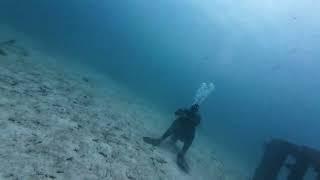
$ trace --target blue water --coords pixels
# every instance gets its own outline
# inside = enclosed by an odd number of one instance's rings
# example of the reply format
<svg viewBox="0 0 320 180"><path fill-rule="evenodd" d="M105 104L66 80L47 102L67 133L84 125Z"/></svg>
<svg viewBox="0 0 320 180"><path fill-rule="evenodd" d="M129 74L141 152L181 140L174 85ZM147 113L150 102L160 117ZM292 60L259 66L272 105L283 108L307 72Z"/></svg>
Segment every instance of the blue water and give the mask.
<svg viewBox="0 0 320 180"><path fill-rule="evenodd" d="M110 76L126 85L133 91L148 99L167 111L173 111L179 107L189 105L197 88L202 82L213 81L217 89L200 108L204 118L200 130L210 136L213 142L218 142L234 153L242 157L244 161L255 162L264 142L272 137L280 137L296 143L320 148L319 136L320 98L319 94L320 84L319 78L320 60L320 26L319 1L311 0L256 1L252 0L237 1L221 0L212 1L178 0L149 1L145 0L107 0L103 1L87 0L30 0L26 1L16 0L0 0L0 22L11 26L28 35L38 42L50 53L71 57Z"/></svg>

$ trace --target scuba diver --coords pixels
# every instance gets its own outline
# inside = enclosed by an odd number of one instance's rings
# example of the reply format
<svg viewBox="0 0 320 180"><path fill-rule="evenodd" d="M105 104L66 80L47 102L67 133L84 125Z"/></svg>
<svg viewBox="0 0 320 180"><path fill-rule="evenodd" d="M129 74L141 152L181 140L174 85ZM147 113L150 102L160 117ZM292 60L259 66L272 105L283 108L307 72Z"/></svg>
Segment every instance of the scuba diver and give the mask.
<svg viewBox="0 0 320 180"><path fill-rule="evenodd" d="M145 142L154 146L159 146L164 140L170 136L173 143L175 143L179 140L183 143L183 147L180 151L177 156L177 164L181 169L187 173L189 172L189 167L185 160L185 155L194 140L196 128L200 123L201 118L199 112L199 106L198 104L194 104L188 109L178 109L175 113L176 118L175 120L162 136L162 137L159 138L143 137L144 142Z"/></svg>

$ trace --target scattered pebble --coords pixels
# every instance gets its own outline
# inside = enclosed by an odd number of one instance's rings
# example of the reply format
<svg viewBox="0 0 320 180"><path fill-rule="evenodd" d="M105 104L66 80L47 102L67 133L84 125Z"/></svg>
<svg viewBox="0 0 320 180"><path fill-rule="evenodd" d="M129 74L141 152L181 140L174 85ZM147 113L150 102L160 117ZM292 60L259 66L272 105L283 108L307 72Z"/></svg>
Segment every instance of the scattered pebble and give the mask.
<svg viewBox="0 0 320 180"><path fill-rule="evenodd" d="M65 160L69 161L72 161L73 159L73 157L70 157Z"/></svg>

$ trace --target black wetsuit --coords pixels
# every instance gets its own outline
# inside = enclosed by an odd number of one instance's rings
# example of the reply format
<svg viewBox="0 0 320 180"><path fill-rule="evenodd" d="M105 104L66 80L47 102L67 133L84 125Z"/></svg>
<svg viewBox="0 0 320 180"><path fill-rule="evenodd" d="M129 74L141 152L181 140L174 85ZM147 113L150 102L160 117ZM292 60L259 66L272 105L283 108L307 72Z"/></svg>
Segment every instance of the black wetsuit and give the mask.
<svg viewBox="0 0 320 180"><path fill-rule="evenodd" d="M182 151L179 154L184 155L191 145L194 139L195 135L196 128L200 123L201 119L200 115L196 112L190 112L190 110L186 109L180 109L175 112L175 114L177 117L176 119L171 125L161 138L161 140L163 140L172 135L172 139L174 142L178 140L182 141L184 143Z"/></svg>
<svg viewBox="0 0 320 180"><path fill-rule="evenodd" d="M198 105L194 105L195 110L189 109L178 109L175 113L175 114L177 118L176 119L166 131L162 136L161 138L156 138L144 137L143 140L147 143L151 144L155 146L159 145L160 143L170 136L175 143L178 139L179 140L183 142L183 146L182 150L178 153L177 160L177 162L178 166L186 172L189 172L189 167L184 158L185 154L191 145L194 139L195 135L196 127L200 124L201 118L198 112Z"/></svg>

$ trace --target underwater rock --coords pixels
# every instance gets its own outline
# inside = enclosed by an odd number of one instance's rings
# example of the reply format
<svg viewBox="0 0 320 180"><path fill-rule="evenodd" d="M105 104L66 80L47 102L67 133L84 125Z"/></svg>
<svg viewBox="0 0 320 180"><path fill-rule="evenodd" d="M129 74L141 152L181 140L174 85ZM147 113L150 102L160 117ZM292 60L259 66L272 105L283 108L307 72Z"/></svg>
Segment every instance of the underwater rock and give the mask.
<svg viewBox="0 0 320 180"><path fill-rule="evenodd" d="M16 40L12 39L11 40L5 41L0 43L0 46L4 46L9 45L9 46L15 44L16 42Z"/></svg>
<svg viewBox="0 0 320 180"><path fill-rule="evenodd" d="M18 81L14 78L11 76L4 75L0 75L0 84L1 82L7 84L11 86L16 86L18 83Z"/></svg>
<svg viewBox="0 0 320 180"><path fill-rule="evenodd" d="M102 152L99 152L99 154L106 158L108 158L108 155Z"/></svg>
<svg viewBox="0 0 320 180"><path fill-rule="evenodd" d="M80 149L76 148L72 150L77 153L80 151L78 150Z"/></svg>
<svg viewBox="0 0 320 180"><path fill-rule="evenodd" d="M39 177L43 177L47 179L49 178L50 179L56 179L56 177L52 175L46 174L39 172L38 171L36 175L41 176Z"/></svg>
<svg viewBox="0 0 320 180"><path fill-rule="evenodd" d="M74 104L81 105L86 107L92 104L93 102L93 100L91 96L87 95L81 95L77 97L73 100L73 102Z"/></svg>
<svg viewBox="0 0 320 180"><path fill-rule="evenodd" d="M73 157L70 157L65 160L69 161L73 161Z"/></svg>
<svg viewBox="0 0 320 180"><path fill-rule="evenodd" d="M131 174L129 173L131 172L126 172L126 175L129 180L136 180L136 178Z"/></svg>
<svg viewBox="0 0 320 180"><path fill-rule="evenodd" d="M29 56L29 52L25 49L22 47L16 45L16 40L12 39L12 40L5 41L0 43L0 47L4 48L9 51L15 54L26 57L27 56ZM0 51L0 55L5 55L3 54L7 55L7 53L2 50Z"/></svg>
<svg viewBox="0 0 320 180"><path fill-rule="evenodd" d="M160 164L166 164L167 162L167 161L160 157L150 157L150 159L154 162L156 162Z"/></svg>
<svg viewBox="0 0 320 180"><path fill-rule="evenodd" d="M3 176L5 178L14 178L14 174L12 173L10 173Z"/></svg>
<svg viewBox="0 0 320 180"><path fill-rule="evenodd" d="M42 86L40 86L38 91L42 96L46 96L50 93L48 92L52 90L48 87L44 85Z"/></svg>
<svg viewBox="0 0 320 180"><path fill-rule="evenodd" d="M8 121L12 123L16 123L17 121L17 120L11 117L10 118L9 116Z"/></svg>
<svg viewBox="0 0 320 180"><path fill-rule="evenodd" d="M25 57L29 56L29 52L24 49L23 50L21 53L21 55Z"/></svg>
<svg viewBox="0 0 320 180"><path fill-rule="evenodd" d="M55 104L52 104L53 111L58 114L62 115L69 114L69 110L65 107L59 104L53 103Z"/></svg>
<svg viewBox="0 0 320 180"><path fill-rule="evenodd" d="M85 82L89 82L89 79L87 77L83 77L82 80Z"/></svg>
<svg viewBox="0 0 320 180"><path fill-rule="evenodd" d="M7 56L7 54L4 50L0 49L0 55L5 56Z"/></svg>
<svg viewBox="0 0 320 180"><path fill-rule="evenodd" d="M120 137L124 139L126 141L130 141L130 138L126 135L124 134L123 133Z"/></svg>
<svg viewBox="0 0 320 180"><path fill-rule="evenodd" d="M97 142L100 140L98 139L92 139L92 141Z"/></svg>

